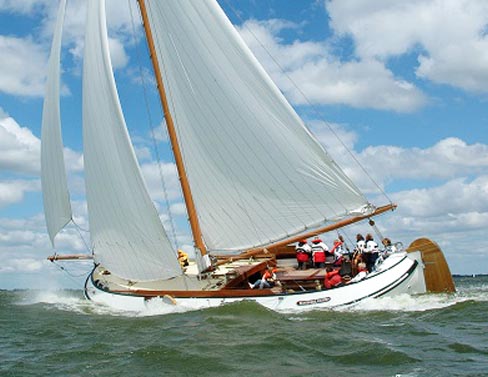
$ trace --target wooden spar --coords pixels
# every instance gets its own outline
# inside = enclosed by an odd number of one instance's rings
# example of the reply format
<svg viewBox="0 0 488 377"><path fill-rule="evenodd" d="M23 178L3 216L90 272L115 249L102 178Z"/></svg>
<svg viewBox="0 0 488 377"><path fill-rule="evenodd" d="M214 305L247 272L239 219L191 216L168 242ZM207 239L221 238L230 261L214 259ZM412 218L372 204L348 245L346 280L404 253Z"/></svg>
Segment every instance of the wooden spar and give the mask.
<svg viewBox="0 0 488 377"><path fill-rule="evenodd" d="M89 260L93 259L93 255L83 254L73 254L59 255L55 254L48 257L46 259L52 262L57 261L80 260Z"/></svg>
<svg viewBox="0 0 488 377"><path fill-rule="evenodd" d="M208 252L204 243L190 187L183 162L181 150L179 146L176 130L170 111L161 74L151 29L149 26L149 21L144 0L138 0L139 5L143 21L144 29L146 34L148 46L150 51L150 56L155 74L158 90L160 97L166 122L168 132L174 155L181 186L186 206L188 212L189 220L196 248L199 249L201 254L204 255Z"/></svg>
<svg viewBox="0 0 488 377"><path fill-rule="evenodd" d="M372 213L365 215L357 216L345 219L335 223L304 233L258 248L248 250L240 255L230 257L218 262L217 265L224 264L231 260L235 260L248 258L257 254L266 253L272 250L298 241L304 239L320 234L329 232L352 224L377 215L381 214L390 210L396 210L397 205L392 203L390 204L376 208Z"/></svg>

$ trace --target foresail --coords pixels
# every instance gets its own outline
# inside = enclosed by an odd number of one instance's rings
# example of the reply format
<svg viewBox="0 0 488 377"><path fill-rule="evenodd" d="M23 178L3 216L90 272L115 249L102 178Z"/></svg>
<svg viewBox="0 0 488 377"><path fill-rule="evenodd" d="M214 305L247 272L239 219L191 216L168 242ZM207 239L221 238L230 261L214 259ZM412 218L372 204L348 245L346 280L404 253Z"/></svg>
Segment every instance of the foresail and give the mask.
<svg viewBox="0 0 488 377"><path fill-rule="evenodd" d="M55 238L58 233L71 219L72 215L66 176L63 152L63 145L61 133L61 126L59 100L60 84L60 56L63 24L66 1L61 0L59 6L49 61L45 96L43 107L41 138L41 179L45 217L49 236L53 247Z"/></svg>
<svg viewBox="0 0 488 377"><path fill-rule="evenodd" d="M83 79L83 124L85 177L92 247L96 261L118 276L138 281L170 278L182 274L176 256L166 235L155 207L148 194L128 133L116 89L109 53L104 1L90 0L88 6L85 40Z"/></svg>
<svg viewBox="0 0 488 377"><path fill-rule="evenodd" d="M367 200L327 154L312 135L252 54L215 0L168 0L164 1L148 0L146 4L171 111L175 123L192 192L206 245L211 250L240 250L267 244L344 217L367 206Z"/></svg>

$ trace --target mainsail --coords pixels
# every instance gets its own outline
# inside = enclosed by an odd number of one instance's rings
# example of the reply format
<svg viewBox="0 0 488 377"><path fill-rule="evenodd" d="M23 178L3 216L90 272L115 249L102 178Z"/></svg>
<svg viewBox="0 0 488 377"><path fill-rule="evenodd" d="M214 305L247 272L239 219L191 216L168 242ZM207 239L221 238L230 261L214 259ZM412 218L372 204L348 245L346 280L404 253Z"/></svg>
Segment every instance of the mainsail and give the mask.
<svg viewBox="0 0 488 377"><path fill-rule="evenodd" d="M110 59L105 16L105 1L89 0L88 7L85 40L83 79L83 125L85 178L92 248L96 261L118 276L139 281L170 278L182 274L174 251L167 237L155 207L148 194L128 133L117 93Z"/></svg>
<svg viewBox="0 0 488 377"><path fill-rule="evenodd" d="M147 0L150 27L154 38L158 59L182 151L184 161L205 243L209 250L239 250L265 245L317 227L332 219L339 219L368 206L367 200L327 154L312 135L252 54L215 0Z"/></svg>
<svg viewBox="0 0 488 377"><path fill-rule="evenodd" d="M66 2L65 0L61 0L59 6L49 61L46 90L43 108L41 138L41 178L45 216L48 232L51 242L54 248L54 240L59 231L71 220L72 216L64 162L59 102L60 70L60 58L62 31Z"/></svg>

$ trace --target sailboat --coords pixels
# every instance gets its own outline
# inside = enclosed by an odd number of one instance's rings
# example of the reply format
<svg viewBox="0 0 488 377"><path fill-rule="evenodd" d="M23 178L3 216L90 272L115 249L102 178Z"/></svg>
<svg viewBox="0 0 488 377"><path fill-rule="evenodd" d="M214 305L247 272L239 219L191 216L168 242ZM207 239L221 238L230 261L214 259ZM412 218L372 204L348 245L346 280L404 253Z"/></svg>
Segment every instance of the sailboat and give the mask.
<svg viewBox="0 0 488 377"><path fill-rule="evenodd" d="M437 244L427 239L416 240L406 249L392 254L362 279L331 289L323 288L324 268L296 270L294 245L300 240L333 231L395 209L395 203L373 206L318 142L248 48L216 0L138 0L139 6L194 242L195 260L185 267L180 265L176 248L167 235L145 185L129 135L118 96L109 53L104 0L88 0L83 69L83 139L85 179L93 269L86 279L84 293L89 300L116 308L143 310L152 299L177 308L201 309L244 300L251 300L276 311L319 309L352 305L367 299L406 293L446 292L455 290L447 263ZM42 187L47 228L53 247L58 233L73 220L63 159L59 99L61 34L66 2L61 0L52 45L42 123ZM278 284L264 289L251 289L249 284L270 267L274 267ZM83 257L53 255L49 260L78 259Z"/></svg>

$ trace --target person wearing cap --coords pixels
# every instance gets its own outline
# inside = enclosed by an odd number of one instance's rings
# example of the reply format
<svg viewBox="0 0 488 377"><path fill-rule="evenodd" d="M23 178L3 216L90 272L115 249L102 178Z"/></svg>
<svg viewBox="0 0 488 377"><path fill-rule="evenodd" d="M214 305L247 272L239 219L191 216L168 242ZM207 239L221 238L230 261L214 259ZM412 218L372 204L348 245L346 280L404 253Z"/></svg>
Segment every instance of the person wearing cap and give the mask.
<svg viewBox="0 0 488 377"><path fill-rule="evenodd" d="M325 267L326 259L326 253L329 250L327 246L321 239L317 237L312 242L311 251L312 249L312 256L315 269L316 268L323 268Z"/></svg>
<svg viewBox="0 0 488 377"><path fill-rule="evenodd" d="M297 243L295 248L296 252L296 256L298 264L297 268L298 270L302 270L307 269L308 265L310 261L310 256L312 252L310 245L306 242L308 241L304 239L302 240L301 240Z"/></svg>

